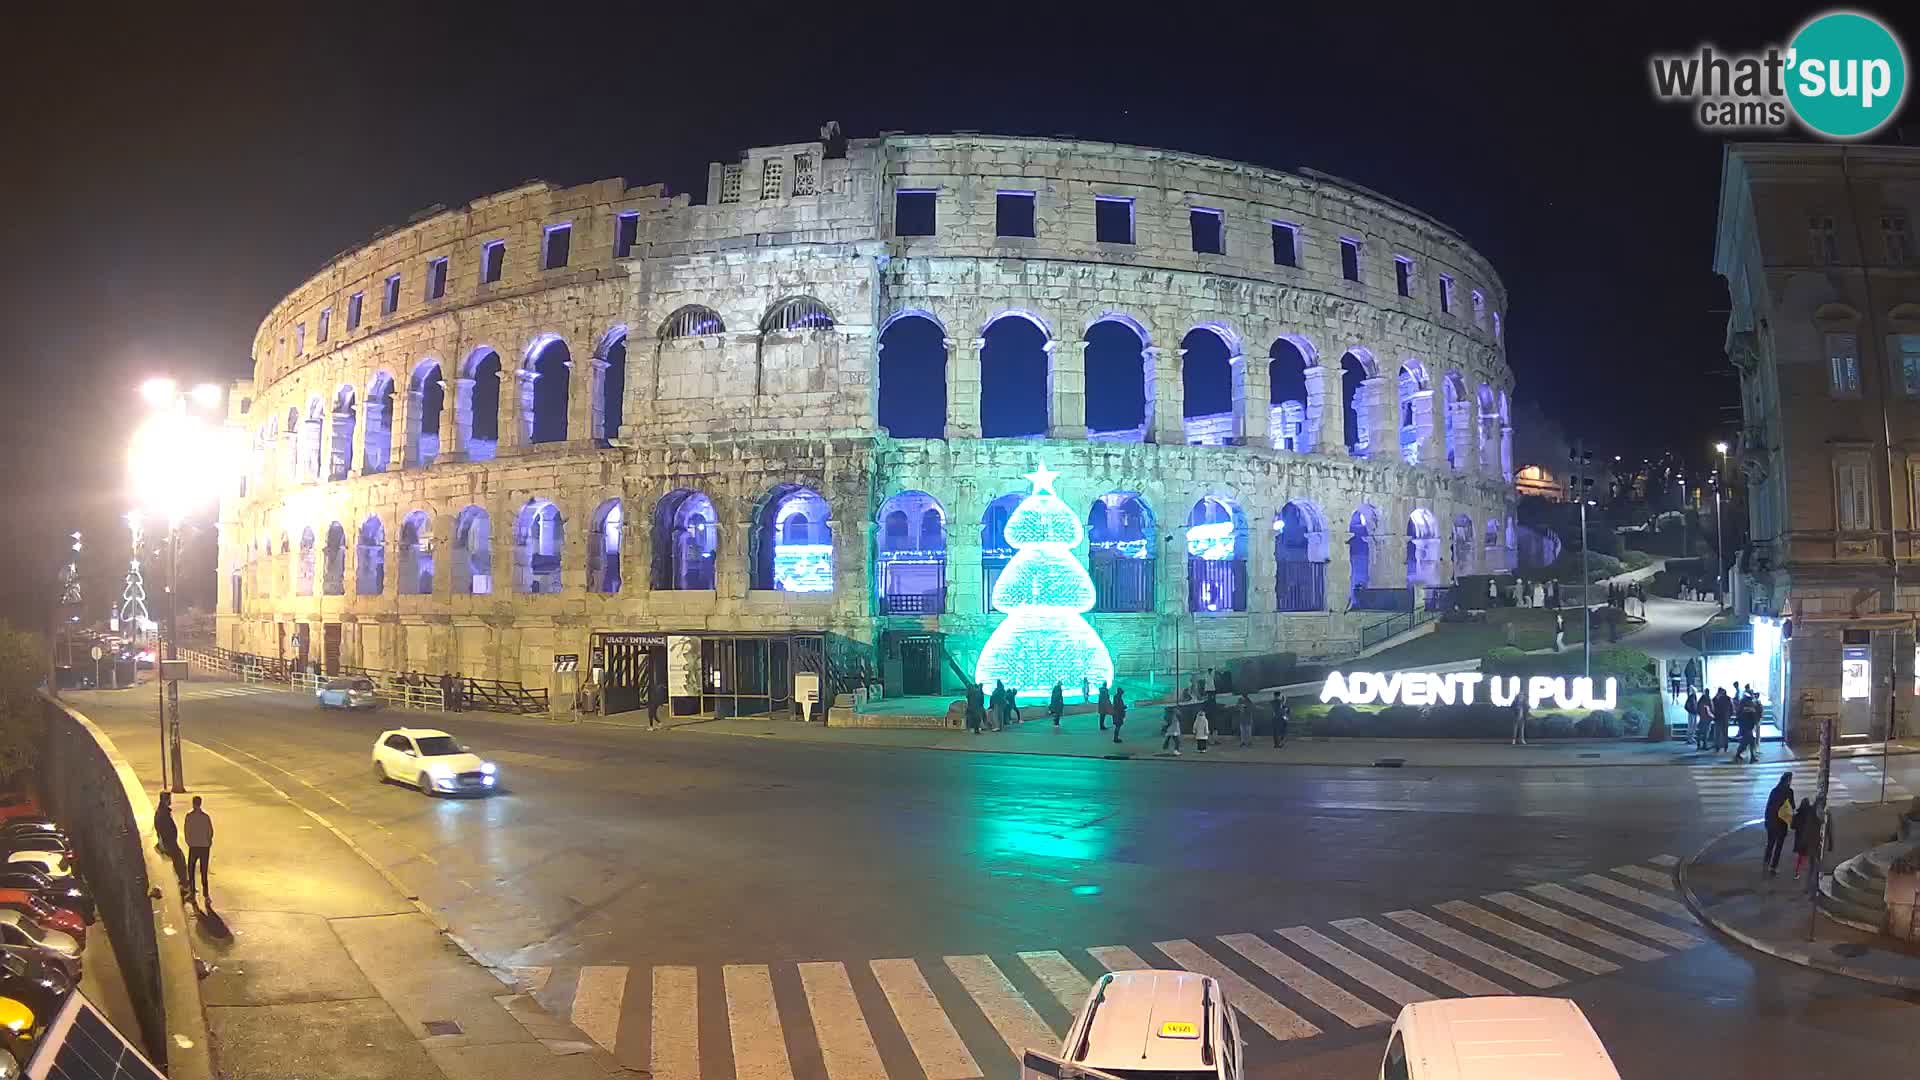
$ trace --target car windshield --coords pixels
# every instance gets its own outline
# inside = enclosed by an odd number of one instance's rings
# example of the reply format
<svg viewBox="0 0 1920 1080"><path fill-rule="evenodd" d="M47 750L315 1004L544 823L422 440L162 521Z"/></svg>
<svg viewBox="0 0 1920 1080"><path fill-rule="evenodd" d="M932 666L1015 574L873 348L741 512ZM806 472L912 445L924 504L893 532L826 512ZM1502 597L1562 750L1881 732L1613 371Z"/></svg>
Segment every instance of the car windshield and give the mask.
<svg viewBox="0 0 1920 1080"><path fill-rule="evenodd" d="M22 918L9 921L27 937L36 943L44 942L44 936L36 924L27 919Z"/></svg>
<svg viewBox="0 0 1920 1080"><path fill-rule="evenodd" d="M326 685L326 689L333 690L343 690L355 688L358 685L356 680L348 679L335 679L330 681Z"/></svg>
<svg viewBox="0 0 1920 1080"><path fill-rule="evenodd" d="M448 736L428 736L417 739L421 755L429 757L446 756L461 753L462 749L454 739Z"/></svg>

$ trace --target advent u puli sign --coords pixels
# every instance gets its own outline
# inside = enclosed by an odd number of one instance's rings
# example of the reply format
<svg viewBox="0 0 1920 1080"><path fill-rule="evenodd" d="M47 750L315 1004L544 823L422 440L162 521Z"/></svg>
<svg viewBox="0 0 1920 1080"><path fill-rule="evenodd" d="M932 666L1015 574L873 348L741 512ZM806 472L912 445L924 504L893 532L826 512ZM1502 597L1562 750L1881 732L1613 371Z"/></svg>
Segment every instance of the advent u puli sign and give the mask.
<svg viewBox="0 0 1920 1080"><path fill-rule="evenodd" d="M1416 706L1475 704L1484 686L1484 700L1498 707L1513 706L1524 690L1521 676L1489 676L1475 672L1444 673L1418 672L1336 672L1329 674L1319 697L1323 703L1403 705ZM1533 676L1523 679L1528 707L1536 709L1550 702L1557 708L1568 710L1613 709L1617 707L1617 679L1606 677L1603 696L1596 696L1592 678Z"/></svg>

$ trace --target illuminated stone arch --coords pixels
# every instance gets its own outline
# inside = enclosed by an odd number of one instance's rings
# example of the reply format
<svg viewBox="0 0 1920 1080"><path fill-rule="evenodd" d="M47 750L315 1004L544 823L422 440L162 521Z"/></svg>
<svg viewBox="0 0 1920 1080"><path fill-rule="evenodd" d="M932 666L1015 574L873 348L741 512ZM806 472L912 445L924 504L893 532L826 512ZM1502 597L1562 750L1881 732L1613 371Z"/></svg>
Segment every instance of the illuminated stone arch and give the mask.
<svg viewBox="0 0 1920 1080"><path fill-rule="evenodd" d="M661 341L692 337L715 336L725 333L724 323L718 312L711 308L700 304L685 304L671 312L662 323L657 334Z"/></svg>
<svg viewBox="0 0 1920 1080"><path fill-rule="evenodd" d="M1402 458L1408 465L1418 465L1421 461L1425 444L1433 437L1434 419L1432 405L1431 383L1424 363L1416 358L1408 358L1401 364L1396 378L1399 442Z"/></svg>
<svg viewBox="0 0 1920 1080"><path fill-rule="evenodd" d="M831 506L816 490L799 484L781 484L772 489L756 514L749 544L753 589L814 593L833 591L835 572Z"/></svg>
<svg viewBox="0 0 1920 1080"><path fill-rule="evenodd" d="M1087 526L1090 574L1095 586L1095 612L1150 612L1155 610L1157 557L1160 545L1156 517L1146 499L1137 491L1114 489L1096 498L1089 509Z"/></svg>
<svg viewBox="0 0 1920 1080"><path fill-rule="evenodd" d="M470 352L462 365L455 395L455 427L460 447L469 461L491 460L496 457L500 438L500 413L503 365L498 350L489 345L480 345Z"/></svg>
<svg viewBox="0 0 1920 1080"><path fill-rule="evenodd" d="M876 416L879 426L895 438L944 438L948 421L948 390L946 379L948 356L948 334L942 322L929 311L915 308L893 312L882 323L877 343L876 374Z"/></svg>
<svg viewBox="0 0 1920 1080"><path fill-rule="evenodd" d="M675 489L656 502L652 517L652 548L651 587L656 590L685 591L705 591L715 589L715 560L718 543L718 516L712 501L704 492L688 489Z"/></svg>
<svg viewBox="0 0 1920 1080"><path fill-rule="evenodd" d="M363 596L380 596L385 591L385 554L386 534L383 521L376 515L368 515L358 530L355 558L355 594Z"/></svg>
<svg viewBox="0 0 1920 1080"><path fill-rule="evenodd" d="M983 325L979 339L980 361L980 425L982 438L1027 438L1046 437L1051 422L1052 356L1055 340L1047 323L1032 312L1017 309L998 312Z"/></svg>
<svg viewBox="0 0 1920 1080"><path fill-rule="evenodd" d="M1150 334L1136 318L1124 312L1107 310L1089 321L1083 334L1084 420L1090 441L1144 442L1151 427L1155 389Z"/></svg>
<svg viewBox="0 0 1920 1080"><path fill-rule="evenodd" d="M1244 367L1237 334L1223 323L1207 322L1195 326L1186 333L1180 342L1184 441L1191 445L1234 445L1243 437L1237 404L1244 396Z"/></svg>
<svg viewBox="0 0 1920 1080"><path fill-rule="evenodd" d="M369 382L366 395L361 453L362 473L372 475L386 472L391 462L396 385L393 375L389 371L381 370L375 373Z"/></svg>
<svg viewBox="0 0 1920 1080"><path fill-rule="evenodd" d="M347 552L347 538L342 525L337 521L330 523L326 533L322 564L322 595L339 596L345 594L345 571Z"/></svg>
<svg viewBox="0 0 1920 1080"><path fill-rule="evenodd" d="M624 582L622 558L624 543L624 506L619 498L604 500L592 514L587 542L587 591L602 594L620 593Z"/></svg>
<svg viewBox="0 0 1920 1080"><path fill-rule="evenodd" d="M1433 513L1425 508L1415 508L1409 514L1406 524L1405 555L1407 585L1436 586L1440 584L1440 567L1441 541L1437 522Z"/></svg>
<svg viewBox="0 0 1920 1080"><path fill-rule="evenodd" d="M1226 495L1206 495L1196 501L1188 513L1184 534L1188 584L1187 610L1197 613L1246 611L1248 594L1247 567L1248 545L1246 518L1236 500Z"/></svg>
<svg viewBox="0 0 1920 1080"><path fill-rule="evenodd" d="M573 362L566 342L558 334L546 333L536 338L526 351L519 376L522 435L527 445L565 442L569 436L569 413L571 377Z"/></svg>
<svg viewBox="0 0 1920 1080"><path fill-rule="evenodd" d="M1458 471L1467 467L1471 441L1471 422L1466 382L1459 371L1448 371L1442 380L1445 433L1445 458L1449 468Z"/></svg>
<svg viewBox="0 0 1920 1080"><path fill-rule="evenodd" d="M921 490L906 490L893 495L880 507L876 520L875 543L875 584L882 614L905 615L933 615L945 612L946 576L946 511L936 498Z"/></svg>
<svg viewBox="0 0 1920 1080"><path fill-rule="evenodd" d="M1284 612L1317 612L1326 610L1326 571L1330 558L1330 535L1324 513L1311 500L1295 499L1287 502L1274 516L1275 593L1277 610Z"/></svg>
<svg viewBox="0 0 1920 1080"><path fill-rule="evenodd" d="M489 513L479 505L468 505L456 515L453 536L452 593L459 595L487 595L492 593L492 572L491 520Z"/></svg>
<svg viewBox="0 0 1920 1080"><path fill-rule="evenodd" d="M1025 493L1011 492L997 497L987 504L982 516L980 542L984 611L993 612L992 595L999 576L1015 554L1015 549L1005 535L1005 528L1013 512L1025 497Z"/></svg>
<svg viewBox="0 0 1920 1080"><path fill-rule="evenodd" d="M1351 456L1370 457L1379 449L1373 445L1379 410L1383 408L1379 367L1371 352L1362 346L1352 346L1341 357L1343 421L1343 442Z"/></svg>
<svg viewBox="0 0 1920 1080"><path fill-rule="evenodd" d="M399 572L396 588L397 593L403 595L431 595L434 588L435 570L431 531L431 516L427 511L416 509L405 514L401 521L398 540L398 556Z"/></svg>
<svg viewBox="0 0 1920 1080"><path fill-rule="evenodd" d="M344 481L350 474L354 453L354 439L358 416L357 389L351 384L343 384L335 390L330 413L330 433L327 450L328 459L326 478L330 481Z"/></svg>
<svg viewBox="0 0 1920 1080"><path fill-rule="evenodd" d="M1382 539L1380 532L1380 512L1372 504L1362 502L1353 512L1349 520L1348 550L1350 586L1353 594L1358 594L1361 590L1375 587L1373 571L1379 545Z"/></svg>
<svg viewBox="0 0 1920 1080"><path fill-rule="evenodd" d="M593 353L590 410L590 430L592 437L604 446L618 437L624 421L624 409L628 370L628 327L618 323L603 334Z"/></svg>
<svg viewBox="0 0 1920 1080"><path fill-rule="evenodd" d="M531 497L522 505L515 518L513 535L515 559L514 592L524 594L548 594L560 592L564 586L565 525L556 504L545 498Z"/></svg>
<svg viewBox="0 0 1920 1080"><path fill-rule="evenodd" d="M442 365L436 357L428 356L415 365L408 381L409 414L408 418L409 438L406 450L408 467L429 467L439 458L441 417L445 407L447 386Z"/></svg>
<svg viewBox="0 0 1920 1080"><path fill-rule="evenodd" d="M1323 403L1314 386L1309 383L1307 371L1318 366L1317 353L1309 340L1299 334L1281 334L1271 343L1268 354L1270 430L1275 448L1299 452L1313 452L1319 446L1322 428Z"/></svg>

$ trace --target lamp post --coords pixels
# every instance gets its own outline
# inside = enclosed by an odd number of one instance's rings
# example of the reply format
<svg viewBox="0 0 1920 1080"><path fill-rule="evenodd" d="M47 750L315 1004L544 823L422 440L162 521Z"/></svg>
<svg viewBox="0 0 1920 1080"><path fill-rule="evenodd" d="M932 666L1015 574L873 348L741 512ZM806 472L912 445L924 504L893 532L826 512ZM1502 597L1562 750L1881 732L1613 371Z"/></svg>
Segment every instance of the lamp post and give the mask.
<svg viewBox="0 0 1920 1080"><path fill-rule="evenodd" d="M1720 467L1714 474L1712 478L1714 489L1716 525L1716 601L1728 593L1721 591L1726 584L1726 566L1722 525L1721 492L1729 444L1723 441L1715 443L1715 447L1720 459Z"/></svg>
<svg viewBox="0 0 1920 1080"><path fill-rule="evenodd" d="M184 391L171 379L157 378L143 382L139 392L149 408L148 416L134 432L129 454L130 477L135 496L166 518L168 560L162 649L156 660L162 691L161 725L164 746L163 771L170 767L172 792L185 793L177 680L168 678L168 661L178 660L177 601L180 528L183 517L213 499L223 464L216 430L194 413L193 406L208 410L218 405L223 394L218 386L203 384Z"/></svg>
<svg viewBox="0 0 1920 1080"><path fill-rule="evenodd" d="M1569 486L1579 504L1582 585L1581 592L1583 611L1583 667L1585 676L1591 681L1591 646L1592 642L1590 580L1587 534L1587 507L1594 481L1590 475L1593 459L1592 451L1583 449L1583 442L1576 442L1569 452L1570 471Z"/></svg>

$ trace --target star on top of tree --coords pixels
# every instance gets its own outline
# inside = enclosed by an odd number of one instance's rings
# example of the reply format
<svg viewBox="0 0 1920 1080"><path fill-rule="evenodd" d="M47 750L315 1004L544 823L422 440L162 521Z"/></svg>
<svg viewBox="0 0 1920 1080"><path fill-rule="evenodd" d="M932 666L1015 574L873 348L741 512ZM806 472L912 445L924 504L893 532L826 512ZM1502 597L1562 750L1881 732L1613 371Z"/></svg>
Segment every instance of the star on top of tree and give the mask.
<svg viewBox="0 0 1920 1080"><path fill-rule="evenodd" d="M1059 474L1055 471L1048 469L1043 461L1039 468L1026 476L1033 486L1033 494L1055 494L1053 486L1055 480Z"/></svg>

